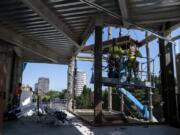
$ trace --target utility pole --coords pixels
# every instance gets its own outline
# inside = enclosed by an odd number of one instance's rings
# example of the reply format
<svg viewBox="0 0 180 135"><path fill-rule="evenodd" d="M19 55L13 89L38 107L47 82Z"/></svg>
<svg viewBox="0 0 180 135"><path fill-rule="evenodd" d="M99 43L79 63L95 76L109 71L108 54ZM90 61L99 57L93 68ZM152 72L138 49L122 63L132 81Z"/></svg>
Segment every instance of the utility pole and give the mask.
<svg viewBox="0 0 180 135"><path fill-rule="evenodd" d="M147 62L147 78L148 82L152 85L151 76L150 61L150 54L148 41L146 41L146 48ZM152 88L149 88L148 92L149 106L149 120L152 121L153 119L153 108L152 99L153 91L152 93ZM145 33L145 37L147 40L148 34L148 32Z"/></svg>

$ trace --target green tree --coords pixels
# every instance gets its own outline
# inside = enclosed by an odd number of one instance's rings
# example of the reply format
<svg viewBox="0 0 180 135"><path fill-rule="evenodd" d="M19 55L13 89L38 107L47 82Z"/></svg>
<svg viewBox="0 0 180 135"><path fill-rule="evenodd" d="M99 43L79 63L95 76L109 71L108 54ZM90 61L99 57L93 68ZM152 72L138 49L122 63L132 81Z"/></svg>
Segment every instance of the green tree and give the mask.
<svg viewBox="0 0 180 135"><path fill-rule="evenodd" d="M50 102L50 96L44 96L42 99L43 102Z"/></svg>
<svg viewBox="0 0 180 135"><path fill-rule="evenodd" d="M64 89L60 92L59 97L59 98L63 99L67 99L69 94L68 95L68 90L66 89Z"/></svg>
<svg viewBox="0 0 180 135"><path fill-rule="evenodd" d="M91 99L91 97L92 93L90 88L87 88L86 84L84 87L81 95L75 98L76 100L76 108L81 109L87 109L92 108Z"/></svg>
<svg viewBox="0 0 180 135"><path fill-rule="evenodd" d="M46 93L44 97L43 95L42 100L45 96L46 99L48 96L50 101L51 100L55 98L59 98L59 96L61 92L57 91L50 91Z"/></svg>

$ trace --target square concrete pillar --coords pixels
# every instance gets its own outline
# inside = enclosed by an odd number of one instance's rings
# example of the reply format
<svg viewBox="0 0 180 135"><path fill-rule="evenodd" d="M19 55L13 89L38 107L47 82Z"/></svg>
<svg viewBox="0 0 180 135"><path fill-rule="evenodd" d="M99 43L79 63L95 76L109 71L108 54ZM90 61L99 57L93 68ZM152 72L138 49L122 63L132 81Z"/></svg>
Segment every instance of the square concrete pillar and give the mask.
<svg viewBox="0 0 180 135"><path fill-rule="evenodd" d="M2 131L3 121L3 114L5 110L6 93L5 89L6 91L6 83L7 77L6 79L7 75L6 64L7 63L0 61L0 131Z"/></svg>
<svg viewBox="0 0 180 135"><path fill-rule="evenodd" d="M74 58L72 58L70 64L68 66L68 85L67 83L68 87L68 91L69 95L68 102L68 110L72 111L72 107L73 103L72 104L73 100L73 90L74 78L73 80L74 76Z"/></svg>
<svg viewBox="0 0 180 135"><path fill-rule="evenodd" d="M94 123L97 124L97 125L102 123L102 33L103 27L101 22L102 22L101 18L99 18L97 23L96 22L95 33L95 38L94 55L94 61L95 59L94 64Z"/></svg>

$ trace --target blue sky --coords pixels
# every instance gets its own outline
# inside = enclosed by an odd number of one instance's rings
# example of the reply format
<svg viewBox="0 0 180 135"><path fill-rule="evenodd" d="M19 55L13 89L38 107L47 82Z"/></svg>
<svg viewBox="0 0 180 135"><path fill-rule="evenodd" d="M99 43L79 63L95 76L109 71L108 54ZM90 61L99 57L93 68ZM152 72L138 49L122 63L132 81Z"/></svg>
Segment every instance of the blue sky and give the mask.
<svg viewBox="0 0 180 135"><path fill-rule="evenodd" d="M22 83L24 84L28 84L34 88L34 84L37 82L39 77L48 77L50 80L50 89L53 90L61 90L67 88L67 65L47 64L28 63L27 67L26 68L23 73ZM94 87L90 84L90 80L92 73L92 67L93 63L89 62L78 62L78 68L80 71L84 71L87 72L87 85L90 87ZM122 34L125 35L129 34L131 37L137 40L141 40L144 39L145 35L145 33L141 31L137 30L131 30L129 31L125 29L122 29ZM150 57L153 58L157 55L158 55L159 51L158 44L158 40L153 40L155 41L150 42ZM119 36L119 29L113 28L112 31L112 37L115 38ZM156 74L160 73L159 72L159 60L160 59L156 58L155 67ZM89 38L87 42L87 45L95 43L94 42L94 32ZM107 32L107 28L105 28L103 34L103 40L107 40L108 37ZM172 37L173 37L180 34L180 28L173 32L172 33ZM140 50L146 58L145 47L141 47Z"/></svg>

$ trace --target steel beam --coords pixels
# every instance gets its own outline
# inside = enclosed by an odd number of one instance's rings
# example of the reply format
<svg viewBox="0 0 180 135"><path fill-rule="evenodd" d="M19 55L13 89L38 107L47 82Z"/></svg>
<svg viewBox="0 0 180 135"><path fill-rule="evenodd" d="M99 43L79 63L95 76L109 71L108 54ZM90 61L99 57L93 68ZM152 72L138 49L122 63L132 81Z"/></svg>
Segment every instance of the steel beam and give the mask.
<svg viewBox="0 0 180 135"><path fill-rule="evenodd" d="M166 75L167 90L168 98L168 111L169 109L168 113L169 113L168 115L168 119L171 125L172 123L174 126L177 121L177 106L176 102L177 104L176 97L176 90L175 73L174 69L175 63L173 62L175 62L174 58L173 54L174 55L173 47L171 43L168 43L166 47Z"/></svg>
<svg viewBox="0 0 180 135"><path fill-rule="evenodd" d="M91 19L91 20L86 29L80 38L80 43L82 47L86 42L90 35L93 31L95 27L95 21L94 20L96 19L92 18Z"/></svg>
<svg viewBox="0 0 180 135"><path fill-rule="evenodd" d="M165 37L164 37L158 33L154 31L150 30L152 29L145 28L129 19L123 18L125 17L118 15L120 14L116 14L116 13L109 10L99 5L94 2L92 2L88 0L80 0L80 1L85 3L90 6L96 9L101 12L105 13L110 16L113 16L111 17L118 19L116 20L122 21L122 20L126 21L131 25L140 30L142 30L150 33L161 39L166 40L164 41L171 42L173 44L175 43L173 42L167 38Z"/></svg>
<svg viewBox="0 0 180 135"><path fill-rule="evenodd" d="M73 33L65 23L60 19L59 18L55 13L51 11L49 7L41 0L20 0L36 12L48 22L56 29L63 34L66 39L70 41L69 42L76 46L78 48L79 48L79 44L77 44L77 41L76 43L73 37L74 34Z"/></svg>
<svg viewBox="0 0 180 135"><path fill-rule="evenodd" d="M40 43L36 41L30 39L21 35L16 33L17 32L11 31L12 30L6 28L2 26L0 26L0 39L2 39L8 42L16 45L23 49L24 49L38 55L55 63L59 63L66 64L70 61L65 62L61 62L64 61L60 58L59 58L58 54L57 54L52 50L49 48L44 46Z"/></svg>
<svg viewBox="0 0 180 135"><path fill-rule="evenodd" d="M102 123L102 29L103 29L101 25L96 25L95 30L95 44L94 48L95 52L94 57L95 61L94 66L94 81L95 79L94 88L94 123L97 124L97 125Z"/></svg>
<svg viewBox="0 0 180 135"><path fill-rule="evenodd" d="M176 99L176 95L175 91L176 91L175 77L174 64L175 66L174 60L174 56L173 47L171 43L166 43L164 40L160 39L159 40L159 44L160 60L161 76L162 92L162 96L164 104L163 107L164 113L164 117L166 122L174 125L177 121L177 112ZM165 24L163 29L165 30L169 28L168 25L169 24ZM168 36L164 34L166 33L160 33L164 36Z"/></svg>
<svg viewBox="0 0 180 135"><path fill-rule="evenodd" d="M159 45L160 61L160 70L161 68L160 72L161 80L162 91L163 105L163 112L164 112L163 114L166 121L167 121L168 117L168 112L167 112L168 110L167 99L168 101L167 97L168 99L167 92L166 77L166 69L165 54L166 56L165 51L165 41L161 39L159 39ZM164 34L162 33L161 33L162 35Z"/></svg>
<svg viewBox="0 0 180 135"><path fill-rule="evenodd" d="M121 13L122 17L126 19L128 19L128 11L127 4L127 0L118 0L119 6ZM124 26L128 26L128 21L127 23L124 19L123 21L122 19Z"/></svg>
<svg viewBox="0 0 180 135"><path fill-rule="evenodd" d="M145 42L150 42L156 39L157 37L151 34L152 35L147 35L149 36L145 37L145 39L143 39L140 43L143 45L147 43Z"/></svg>
<svg viewBox="0 0 180 135"><path fill-rule="evenodd" d="M178 116L178 121L180 125L180 53L176 55L176 65L177 79L177 92L176 90L177 96L177 102Z"/></svg>
<svg viewBox="0 0 180 135"><path fill-rule="evenodd" d="M158 38L154 35L152 34L148 36L144 39L140 41L140 44L144 45L145 44L147 43L145 42L150 42ZM176 23L178 24L172 26L167 30L163 32L167 34L166 35L180 27L180 23ZM177 36L173 38L170 40L174 41L180 38L180 36Z"/></svg>

